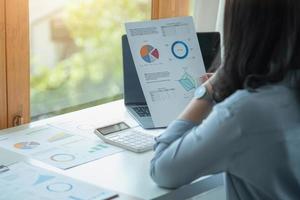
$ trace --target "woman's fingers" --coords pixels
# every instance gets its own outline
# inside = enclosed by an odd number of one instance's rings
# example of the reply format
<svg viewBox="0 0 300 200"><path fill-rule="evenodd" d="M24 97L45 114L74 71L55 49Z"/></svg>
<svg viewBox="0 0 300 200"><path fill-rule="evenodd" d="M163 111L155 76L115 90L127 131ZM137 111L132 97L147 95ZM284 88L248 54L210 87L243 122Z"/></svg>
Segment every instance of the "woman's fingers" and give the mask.
<svg viewBox="0 0 300 200"><path fill-rule="evenodd" d="M203 83L210 79L214 74L215 73L207 73L203 75L200 77L201 84L202 83Z"/></svg>
<svg viewBox="0 0 300 200"><path fill-rule="evenodd" d="M207 73L205 74L209 77L208 78L212 77L215 73Z"/></svg>

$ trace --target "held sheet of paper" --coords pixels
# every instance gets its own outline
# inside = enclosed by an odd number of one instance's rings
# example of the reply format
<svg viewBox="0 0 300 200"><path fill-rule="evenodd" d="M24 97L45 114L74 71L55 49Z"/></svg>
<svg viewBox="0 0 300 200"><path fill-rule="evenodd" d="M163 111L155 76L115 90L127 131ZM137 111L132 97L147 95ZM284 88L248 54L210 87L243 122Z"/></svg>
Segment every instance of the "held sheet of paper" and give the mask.
<svg viewBox="0 0 300 200"><path fill-rule="evenodd" d="M132 54L139 78L150 112L152 116L155 127L165 127L180 114L192 98L196 88L201 84L199 78L205 73L205 69L200 48L197 38L192 17L181 17L179 18L174 18L140 22L132 22L125 25Z"/></svg>

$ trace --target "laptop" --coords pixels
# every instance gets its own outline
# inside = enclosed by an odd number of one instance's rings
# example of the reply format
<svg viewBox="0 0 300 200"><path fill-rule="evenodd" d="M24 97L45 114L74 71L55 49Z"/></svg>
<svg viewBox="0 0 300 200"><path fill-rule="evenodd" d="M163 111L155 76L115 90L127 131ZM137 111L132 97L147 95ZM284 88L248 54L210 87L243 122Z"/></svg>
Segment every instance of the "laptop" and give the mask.
<svg viewBox="0 0 300 200"><path fill-rule="evenodd" d="M124 102L126 107L128 111L131 115L144 129L163 128L165 127L155 127L148 107L143 93L132 56L127 36L123 34L122 39L123 68L124 86ZM215 70L219 66L221 62L220 49L220 34L217 32L209 32L205 33L197 33L197 36L200 46L206 71L211 72Z"/></svg>

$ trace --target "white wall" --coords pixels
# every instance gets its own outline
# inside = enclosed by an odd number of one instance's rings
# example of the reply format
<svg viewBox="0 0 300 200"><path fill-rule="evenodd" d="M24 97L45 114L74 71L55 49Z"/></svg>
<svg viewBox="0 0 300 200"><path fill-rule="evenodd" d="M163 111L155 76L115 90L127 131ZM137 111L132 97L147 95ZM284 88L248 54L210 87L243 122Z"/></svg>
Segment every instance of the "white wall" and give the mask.
<svg viewBox="0 0 300 200"><path fill-rule="evenodd" d="M223 23L224 7L225 0L195 0L194 3L194 14L196 29L198 31L204 32L209 31L217 31L221 32L222 30Z"/></svg>
<svg viewBox="0 0 300 200"><path fill-rule="evenodd" d="M209 31L215 31L216 26L217 22L218 13L219 5L219 1L221 0L195 0L194 10L194 14L196 29L198 31L204 32Z"/></svg>
<svg viewBox="0 0 300 200"><path fill-rule="evenodd" d="M223 25L224 13L225 1L227 0L195 0L194 5L194 18L196 29L196 31L203 32L208 32L217 31L221 33L221 56L223 57L224 53L223 40Z"/></svg>
<svg viewBox="0 0 300 200"><path fill-rule="evenodd" d="M225 1L227 0L218 0L220 1L219 3L218 14L216 26L216 30L222 33L223 31L223 23L225 8Z"/></svg>

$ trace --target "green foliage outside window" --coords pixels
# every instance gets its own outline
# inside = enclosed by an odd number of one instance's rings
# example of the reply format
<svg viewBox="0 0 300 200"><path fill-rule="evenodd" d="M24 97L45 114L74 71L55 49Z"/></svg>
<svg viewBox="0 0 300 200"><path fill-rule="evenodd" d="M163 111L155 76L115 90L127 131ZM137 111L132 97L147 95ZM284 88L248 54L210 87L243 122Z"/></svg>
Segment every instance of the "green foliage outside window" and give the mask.
<svg viewBox="0 0 300 200"><path fill-rule="evenodd" d="M131 21L149 19L150 13L150 0L117 0L113 1L105 0L87 0L69 4L64 12L63 22L68 31L76 51L66 58L57 63L55 67L40 65L36 66L31 77L31 113L34 118L47 113L58 114L80 108L102 103L116 99L121 98L122 92L122 67L121 44L121 35L124 34L124 22Z"/></svg>

